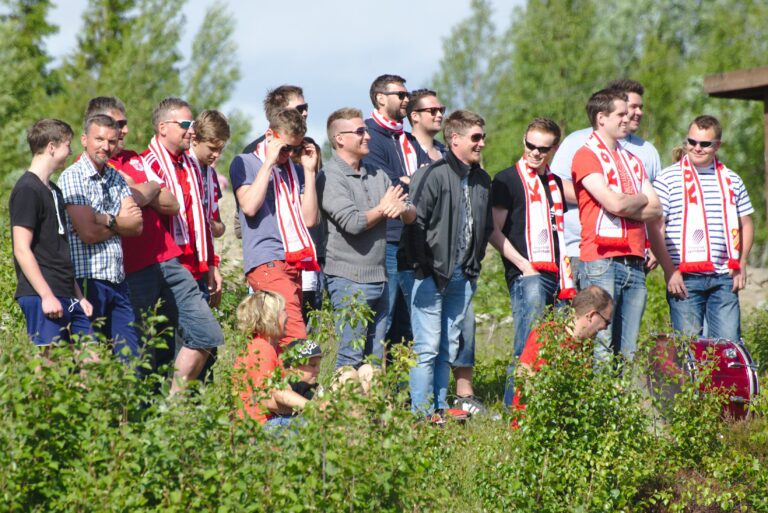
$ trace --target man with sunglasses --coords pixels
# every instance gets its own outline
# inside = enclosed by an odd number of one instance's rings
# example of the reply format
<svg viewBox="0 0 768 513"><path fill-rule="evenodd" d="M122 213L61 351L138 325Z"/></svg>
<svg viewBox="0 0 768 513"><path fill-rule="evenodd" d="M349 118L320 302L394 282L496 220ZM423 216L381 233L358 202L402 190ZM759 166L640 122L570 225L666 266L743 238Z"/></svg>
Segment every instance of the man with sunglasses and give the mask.
<svg viewBox="0 0 768 513"><path fill-rule="evenodd" d="M235 157L230 166L230 177L238 208L242 232L244 273L252 290L267 290L281 294L285 298L288 320L281 347L295 339L308 338L302 315L302 286L301 271L319 271L314 244L307 229L318 223L318 207L316 191L316 174L319 164L319 156L314 145L305 140L306 120L296 109L283 109L272 116L263 142L257 145L254 152L241 154Z"/></svg>
<svg viewBox="0 0 768 513"><path fill-rule="evenodd" d="M644 270L646 239L646 223L661 216L661 206L639 158L626 150L619 141L628 135L630 121L627 94L613 89L604 89L593 94L587 103L586 110L594 130L583 147L576 152L573 161L572 179L579 206L579 215L582 227L580 248L582 288L588 285L598 285L610 293L616 305L611 326L599 336L594 350L597 362L608 360L614 353L620 353L627 361L633 358L647 294Z"/></svg>
<svg viewBox="0 0 768 513"><path fill-rule="evenodd" d="M406 117L410 94L405 86L406 79L398 75L386 74L376 78L371 85L369 93L374 109L370 118L365 121L370 135L369 154L363 159L365 167L371 169L382 169L390 178L393 185L400 185L407 194L412 174L420 167L429 163L429 159L414 136L404 130L403 121ZM386 261L389 301L389 313L387 319L387 338L392 341L411 340L412 336L406 303L398 281L397 264L397 251L403 225L399 218L387 219L387 234Z"/></svg>
<svg viewBox="0 0 768 513"><path fill-rule="evenodd" d="M561 179L549 170L548 161L559 143L561 132L559 126L549 118L535 118L527 127L523 140L523 153L516 165L500 172L494 177L492 188L493 233L489 242L500 252L505 269L505 275L510 296L515 327L514 344L514 358L519 358L535 321L543 315L546 307L554 305L557 299L569 299L576 294L569 261L566 254L563 230L563 215L566 209ZM508 367L504 402L507 407L511 405L514 389L514 363Z"/></svg>
<svg viewBox="0 0 768 513"><path fill-rule="evenodd" d="M335 309L349 307L349 299L358 293L373 313L373 320L366 325L340 326L341 332L336 368L350 366L357 369L365 363L364 358L372 354L376 360L373 364L380 365L384 357L384 344L388 303L385 255L387 219L398 218L409 224L415 218L415 209L405 201L406 196L399 185L393 186L387 174L380 169L366 168L360 161L369 151L368 145L370 137L361 110L346 108L336 111L329 116L327 123L328 138L334 150L334 154L318 178L318 191L322 208L328 220L327 259L325 269L330 297ZM362 347L355 347L353 342L362 338L366 341Z"/></svg>
<svg viewBox="0 0 768 513"><path fill-rule="evenodd" d="M649 234L653 249L665 274L667 285L667 298L674 329L687 335L736 340L740 339L740 313L738 293L746 284L748 256L752 246L754 231L751 215L754 211L742 179L718 160L716 153L721 146L722 129L720 123L714 116L702 115L691 121L684 144L685 153L680 161L663 170L654 183L663 211L663 217L651 226ZM707 333L701 333L706 318Z"/></svg>
<svg viewBox="0 0 768 513"><path fill-rule="evenodd" d="M428 89L419 89L412 92L406 110L408 119L412 127L412 133L431 162L441 159L447 150L444 144L435 139L442 129L442 124L446 108L439 100L436 92Z"/></svg>
<svg viewBox="0 0 768 513"><path fill-rule="evenodd" d="M171 394L182 391L189 380L197 379L213 350L223 344L223 333L198 285L197 280L213 273L214 257L211 229L204 214L200 177L187 151L190 147L193 120L190 105L182 99L170 97L161 101L153 110L152 117L154 135L142 156L141 169L134 169L131 174L138 184L147 179L158 183L175 197L179 207L176 215L162 213L162 208L156 212L160 222L151 224L149 233L141 239L142 267L129 275L132 297L142 313L154 306L160 298L164 300L163 312L168 316L181 344L176 358ZM154 365L166 363L155 358Z"/></svg>
<svg viewBox="0 0 768 513"><path fill-rule="evenodd" d="M580 278L580 258L581 225L579 219L579 212L572 179L572 165L574 155L585 143L593 131L591 127L575 131L567 136L559 146L551 162L551 170L562 179L568 210L565 214L564 219L566 251L571 261L574 277L578 287ZM661 170L661 160L658 152L652 143L643 139L637 134L645 111L643 96L645 92L644 88L639 82L629 79L617 79L606 85L606 89L614 89L627 95L628 115L627 135L619 140L622 147L639 158L645 168L648 179L652 182ZM650 270L656 265L655 258L649 253L645 269Z"/></svg>
<svg viewBox="0 0 768 513"><path fill-rule="evenodd" d="M480 166L481 152L485 145L484 120L475 113L459 110L447 117L444 133L449 150L446 156L415 174L411 186L411 199L416 208L416 221L404 228L398 256L402 268L414 268L415 280L411 295L411 318L417 364L410 372L412 411L420 415L430 415L437 411L439 417L448 410L447 397L451 364L456 358L465 317L476 286L476 282L492 228L491 210L489 200L491 179Z"/></svg>
<svg viewBox="0 0 768 513"><path fill-rule="evenodd" d="M85 120L81 141L84 150L79 159L62 173L59 182L67 209L70 250L77 280L84 295L93 306L94 319L105 319L99 330L106 338L113 341L115 354L123 358L139 356L139 336L133 325L135 317L130 298L123 262L122 236L134 236L141 233L143 225L142 215L124 179L108 162L117 149L119 131L115 120L107 115L95 114Z"/></svg>
<svg viewBox="0 0 768 513"><path fill-rule="evenodd" d="M285 84L269 91L264 99L263 104L264 110L267 119L269 123L275 115L282 110L287 109L294 109L298 111L306 121L309 107L304 97L303 89L298 86ZM255 151L257 146L264 141L265 135L263 134L243 148L242 153L251 153Z"/></svg>

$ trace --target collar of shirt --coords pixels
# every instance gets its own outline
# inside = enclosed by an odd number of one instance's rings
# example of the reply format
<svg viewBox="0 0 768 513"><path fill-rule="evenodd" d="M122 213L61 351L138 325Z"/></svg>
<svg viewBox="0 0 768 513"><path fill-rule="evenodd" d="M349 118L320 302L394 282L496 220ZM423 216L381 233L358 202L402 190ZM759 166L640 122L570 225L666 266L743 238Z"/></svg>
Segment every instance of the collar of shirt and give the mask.
<svg viewBox="0 0 768 513"><path fill-rule="evenodd" d="M359 172L352 167L345 161L334 152L332 159L336 161L343 173L348 176L361 177L366 175L367 173L365 166L360 161L359 166Z"/></svg>
<svg viewBox="0 0 768 513"><path fill-rule="evenodd" d="M86 152L83 152L77 162L82 173L86 176L93 179L99 179L104 177L106 170L107 166L106 164L101 171L97 170L95 166Z"/></svg>

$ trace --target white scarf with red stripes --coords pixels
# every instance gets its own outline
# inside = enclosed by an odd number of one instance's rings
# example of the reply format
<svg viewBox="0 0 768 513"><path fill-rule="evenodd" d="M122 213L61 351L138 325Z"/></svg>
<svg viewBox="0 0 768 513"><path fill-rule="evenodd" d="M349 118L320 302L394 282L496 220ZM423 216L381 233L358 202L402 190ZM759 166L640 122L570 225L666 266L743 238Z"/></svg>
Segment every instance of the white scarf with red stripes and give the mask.
<svg viewBox="0 0 768 513"><path fill-rule="evenodd" d="M200 173L195 162L186 154L181 155L180 160L186 172L192 205L192 218L190 219L184 206L184 197L182 185L179 181L174 161L170 154L158 140L157 136L153 136L148 147L149 153L144 157L145 163L145 170L149 179L164 184L172 193L182 207L177 215L171 217L173 235L176 243L180 245L186 245L191 243L190 230L193 234L196 252L199 262L207 264L209 256L208 251L208 242L210 235L210 229L205 216L202 198L202 185L200 179ZM159 173L155 173L153 166L154 161L159 164Z"/></svg>
<svg viewBox="0 0 768 513"><path fill-rule="evenodd" d="M593 132L584 145L595 154L599 161L608 187L614 192L628 194L637 194L641 192L645 174L641 162L618 143L616 149L617 161L597 132ZM597 245L622 250L629 250L628 224L637 222L612 214L600 206L595 229ZM629 178L628 185L624 188L620 175L622 169Z"/></svg>
<svg viewBox="0 0 768 513"><path fill-rule="evenodd" d="M555 251L550 218L550 206L546 193L542 189L542 183L535 169L528 168L526 159L522 157L515 165L524 188L526 203L526 241L528 258L532 266L539 271L546 271L559 274L559 299L570 299L576 294L569 257L566 255L563 218L564 210L563 200L555 178L547 165L546 172L546 177L552 200L558 237L559 261L555 261Z"/></svg>
<svg viewBox="0 0 768 513"><path fill-rule="evenodd" d="M404 130L403 123L391 120L374 109L372 115L372 119L380 126L398 136L398 143L403 156L405 168L407 176L411 176L418 168L418 164L416 151L406 134Z"/></svg>
<svg viewBox="0 0 768 513"><path fill-rule="evenodd" d="M313 242L305 223L301 209L300 190L300 185L294 162L289 158L287 162L287 180L282 179L280 165L275 165L271 170L275 201L275 214L276 220L284 248L286 262L295 265L298 269L310 271L320 271ZM254 154L264 163L267 142L266 138L255 147Z"/></svg>
<svg viewBox="0 0 768 513"><path fill-rule="evenodd" d="M210 166L203 165L196 157L193 150L189 150L187 154L195 165L200 175L202 190L201 188L203 207L207 219L215 219L218 212L218 204L216 178L216 171Z"/></svg>
<svg viewBox="0 0 768 513"><path fill-rule="evenodd" d="M696 169L691 163L687 155L684 155L680 162L683 181L683 218L680 245L680 258L679 271L684 273L703 272L712 272L716 271L712 258L712 249L706 216L703 192ZM738 215L735 196L730 175L730 170L715 157L715 171L720 194L719 200L723 213L723 227L728 257L728 269L740 269L739 259L740 255L740 235Z"/></svg>

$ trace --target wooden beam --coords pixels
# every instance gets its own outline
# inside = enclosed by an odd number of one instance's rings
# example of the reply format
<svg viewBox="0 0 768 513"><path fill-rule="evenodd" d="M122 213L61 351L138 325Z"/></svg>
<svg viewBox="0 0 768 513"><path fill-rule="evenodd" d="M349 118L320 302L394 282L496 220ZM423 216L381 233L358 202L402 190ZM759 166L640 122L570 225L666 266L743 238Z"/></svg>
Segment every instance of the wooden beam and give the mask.
<svg viewBox="0 0 768 513"><path fill-rule="evenodd" d="M764 162L765 166L764 171L764 200L766 209L765 212L768 212L768 95L767 93L763 100L764 114Z"/></svg>
<svg viewBox="0 0 768 513"><path fill-rule="evenodd" d="M714 97L740 99L755 100L762 100L768 96L768 66L766 67L755 68L744 70L740 70L709 75L704 78L704 89L707 94Z"/></svg>

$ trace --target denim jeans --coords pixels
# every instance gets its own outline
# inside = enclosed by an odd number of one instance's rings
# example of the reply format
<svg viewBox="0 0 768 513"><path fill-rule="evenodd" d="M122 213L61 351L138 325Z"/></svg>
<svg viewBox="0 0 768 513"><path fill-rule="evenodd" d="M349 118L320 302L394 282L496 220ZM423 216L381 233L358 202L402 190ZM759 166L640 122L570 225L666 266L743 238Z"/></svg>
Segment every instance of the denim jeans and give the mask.
<svg viewBox="0 0 768 513"><path fill-rule="evenodd" d="M705 319L707 326L707 337L712 338L724 338L730 340L738 340L740 336L740 314L738 294L732 291L733 279L729 274L723 274L685 273L683 277L685 286L688 291L688 299L677 299L667 294L673 328L688 335L703 336L703 327Z"/></svg>
<svg viewBox="0 0 768 513"><path fill-rule="evenodd" d="M410 370L410 379L412 410L419 414L429 414L435 409L447 409L447 392L450 376L450 366L457 356L460 338L466 313L475 289L475 284L466 277L460 267L457 267L449 283L442 292L438 289L433 278L415 279L411 300L411 317L414 334L414 350L418 364Z"/></svg>
<svg viewBox="0 0 768 513"><path fill-rule="evenodd" d="M398 343L403 339L409 341L413 339L411 328L408 305L405 298L404 293L400 286L397 268L397 252L399 244L394 242L387 242L386 247L386 268L388 284L388 311L386 321L385 331L387 340Z"/></svg>
<svg viewBox="0 0 768 513"><path fill-rule="evenodd" d="M342 277L327 275L327 282L328 289L333 308L337 311L348 307L353 296L359 292L366 303L373 312L374 318L367 326L363 324L358 325L353 328L346 324L342 326L337 325L337 330L340 334L339 348L337 354L336 368L347 366L360 367L363 363L365 356L374 355L380 363L384 357L384 344L387 312L388 286L387 282L371 283L359 283ZM353 342L365 337L364 346L356 346Z"/></svg>
<svg viewBox="0 0 768 513"><path fill-rule="evenodd" d="M95 330L104 335L106 339L113 341L113 352L122 361L127 363L132 358L138 358L140 354L140 336L135 326L136 317L132 306L128 284L124 281L118 284L104 280L85 278L79 278L77 281L81 290L93 307L92 320L101 322L96 322Z"/></svg>
<svg viewBox="0 0 768 513"><path fill-rule="evenodd" d="M643 259L629 257L620 259L603 259L581 262L581 287L585 288L590 285L600 286L610 294L614 301L612 321L609 327L597 335L595 346L595 358L598 362L607 360L614 354L620 353L626 360L632 360L637 347L637 340L647 297Z"/></svg>
<svg viewBox="0 0 768 513"><path fill-rule="evenodd" d="M456 357L452 364L452 368L470 368L474 367L475 359L475 347L476 321L474 312L473 303L470 301L463 324L458 352ZM411 295L415 279L415 275L414 271L408 270L398 272L398 280L410 314L411 306Z"/></svg>
<svg viewBox="0 0 768 513"><path fill-rule="evenodd" d="M550 273L542 273L537 275L527 276L520 276L514 279L509 287L514 323L514 353L515 361L522 353L527 339L536 321L544 315L546 307L554 305L558 286L557 277ZM504 396L504 403L507 407L511 406L514 395L514 379L515 367L514 362L507 369L507 378Z"/></svg>

